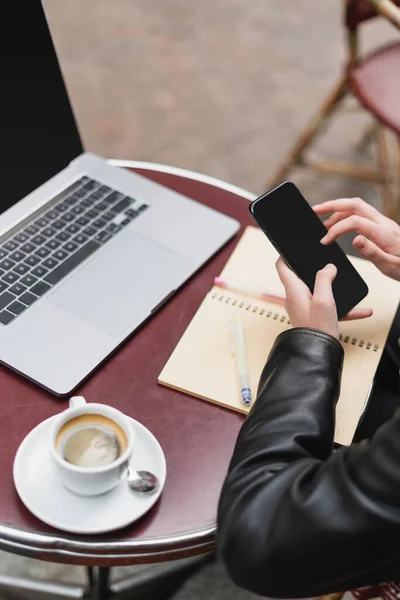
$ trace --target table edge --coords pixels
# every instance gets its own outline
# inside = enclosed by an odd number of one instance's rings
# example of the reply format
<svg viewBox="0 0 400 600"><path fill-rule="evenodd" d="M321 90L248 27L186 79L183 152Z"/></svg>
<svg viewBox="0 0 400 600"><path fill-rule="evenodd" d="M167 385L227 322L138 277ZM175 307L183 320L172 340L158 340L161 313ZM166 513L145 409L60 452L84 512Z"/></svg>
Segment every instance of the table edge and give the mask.
<svg viewBox="0 0 400 600"><path fill-rule="evenodd" d="M99 566L112 563L117 564L133 558L138 562L152 562L157 558L165 560L174 560L180 557L208 552L214 549L215 543L216 523L208 527L181 534L154 538L124 541L120 540L105 541L92 539L90 541L70 538L61 532L54 535L37 533L5 525L0 525L0 549L6 551L39 559L50 560L57 557L61 562L73 562L78 559L88 561ZM144 161L116 159L107 159L111 165L129 169L140 169L161 172L204 183L224 190L250 201L256 198L256 195L242 188L215 177L178 167Z"/></svg>
<svg viewBox="0 0 400 600"><path fill-rule="evenodd" d="M117 159L108 159L109 163L114 166L131 169L140 169L156 171L198 181L224 190L242 197L247 200L251 201L257 198L257 195L250 192L240 187L213 176L208 175L183 168L163 164L144 161Z"/></svg>

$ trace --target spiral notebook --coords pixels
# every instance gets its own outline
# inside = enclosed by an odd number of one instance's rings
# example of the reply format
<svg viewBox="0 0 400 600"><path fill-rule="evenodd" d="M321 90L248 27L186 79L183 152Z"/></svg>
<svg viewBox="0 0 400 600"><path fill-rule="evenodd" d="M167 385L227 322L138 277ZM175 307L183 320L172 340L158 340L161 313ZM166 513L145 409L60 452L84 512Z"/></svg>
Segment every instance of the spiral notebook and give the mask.
<svg viewBox="0 0 400 600"><path fill-rule="evenodd" d="M240 316L243 327L252 394L255 399L260 374L277 335L291 326L283 306L219 288L214 286L205 298L159 376L159 383L239 412L246 413L250 410L241 403L234 358L232 354L229 327L230 318L237 312ZM369 287L369 293L359 306L372 307L375 314L368 319L340 323L340 338L345 351L341 391L336 413L335 441L340 444L350 444L369 393L388 333L400 299L400 283L383 276L371 262L348 256ZM221 274L222 279L260 288L278 294L284 294L284 290L276 272L275 265L278 254L259 228L247 227Z"/></svg>

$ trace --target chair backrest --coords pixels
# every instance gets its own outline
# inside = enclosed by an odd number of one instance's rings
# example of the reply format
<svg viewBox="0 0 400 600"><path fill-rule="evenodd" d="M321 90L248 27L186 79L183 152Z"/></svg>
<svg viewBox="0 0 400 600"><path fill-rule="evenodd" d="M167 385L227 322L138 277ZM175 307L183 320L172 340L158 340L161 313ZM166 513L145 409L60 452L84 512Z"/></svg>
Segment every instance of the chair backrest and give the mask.
<svg viewBox="0 0 400 600"><path fill-rule="evenodd" d="M345 10L345 21L346 27L353 32L358 26L362 22L377 16L377 13L371 0L345 0L346 5ZM400 0L392 0L392 2L398 6L400 6Z"/></svg>

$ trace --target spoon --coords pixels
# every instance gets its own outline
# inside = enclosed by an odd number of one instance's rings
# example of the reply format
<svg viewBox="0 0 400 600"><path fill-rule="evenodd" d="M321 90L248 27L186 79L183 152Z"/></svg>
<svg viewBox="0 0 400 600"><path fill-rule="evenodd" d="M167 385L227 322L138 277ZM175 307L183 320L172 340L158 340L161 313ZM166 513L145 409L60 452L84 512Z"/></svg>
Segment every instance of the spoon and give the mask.
<svg viewBox="0 0 400 600"><path fill-rule="evenodd" d="M155 493L159 490L160 485L157 476L148 471L143 470L137 471L132 467L128 467L128 477L127 479L129 487L135 492L139 494L147 495L151 495Z"/></svg>

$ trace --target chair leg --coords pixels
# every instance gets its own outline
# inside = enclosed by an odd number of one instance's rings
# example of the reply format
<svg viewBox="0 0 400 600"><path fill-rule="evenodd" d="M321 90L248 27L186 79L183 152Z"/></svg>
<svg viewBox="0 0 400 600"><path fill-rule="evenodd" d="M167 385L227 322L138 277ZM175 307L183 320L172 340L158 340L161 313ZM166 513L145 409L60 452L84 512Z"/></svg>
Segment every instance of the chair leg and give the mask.
<svg viewBox="0 0 400 600"><path fill-rule="evenodd" d="M364 132L358 144L358 150L361 152L365 152L372 141L376 139L379 131L379 127L378 123L374 121L374 122L367 127Z"/></svg>
<svg viewBox="0 0 400 600"><path fill-rule="evenodd" d="M400 211L396 196L396 181L394 181L394 172L393 157L389 147L389 137L390 133L386 131L385 127L381 126L379 129L378 138L379 160L385 175L385 180L382 187L383 209L383 214L388 217L398 222L400 218ZM397 155L397 143L394 151Z"/></svg>
<svg viewBox="0 0 400 600"><path fill-rule="evenodd" d="M323 104L319 111L300 135L295 144L288 154L282 165L278 169L268 184L268 188L274 187L280 183L286 176L290 169L296 164L301 164L303 153L326 124L328 120L338 105L347 93L347 77L343 76Z"/></svg>

